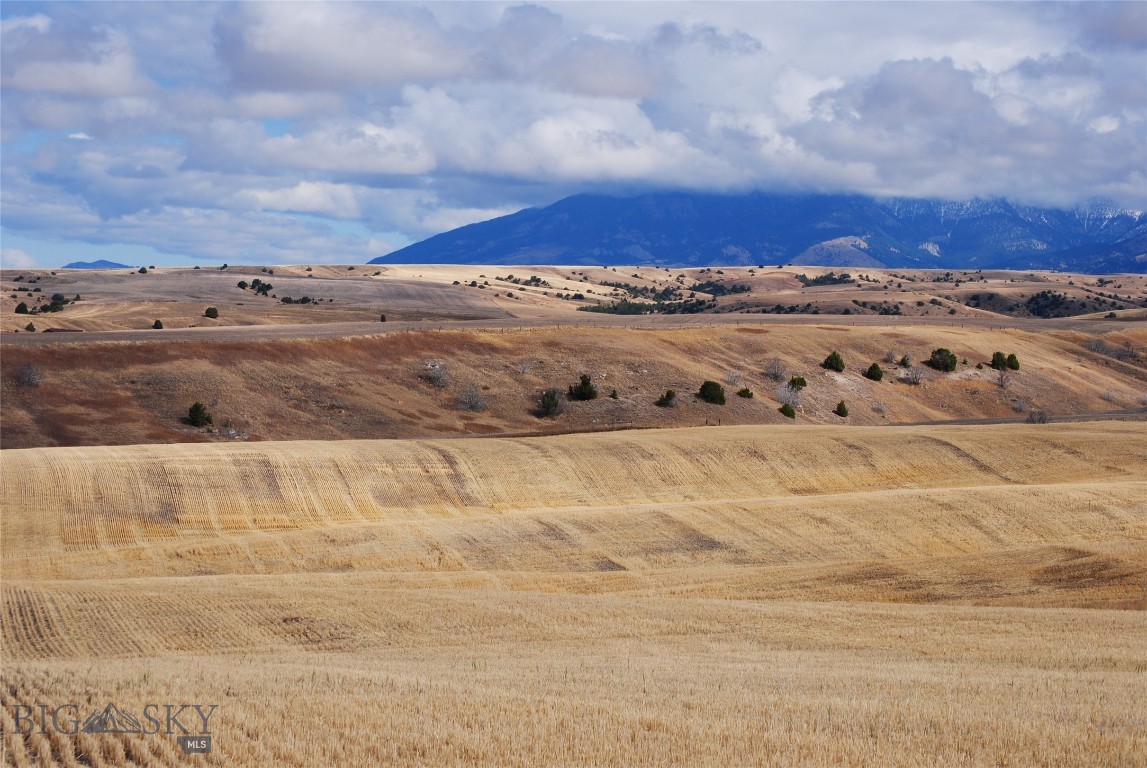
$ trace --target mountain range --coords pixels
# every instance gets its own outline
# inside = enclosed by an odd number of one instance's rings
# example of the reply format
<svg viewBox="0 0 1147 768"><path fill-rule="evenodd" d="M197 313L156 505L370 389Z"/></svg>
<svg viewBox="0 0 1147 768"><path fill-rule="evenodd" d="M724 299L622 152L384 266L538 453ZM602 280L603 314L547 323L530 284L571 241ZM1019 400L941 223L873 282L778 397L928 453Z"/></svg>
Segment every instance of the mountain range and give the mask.
<svg viewBox="0 0 1147 768"><path fill-rule="evenodd" d="M1147 215L1099 202L1069 210L1029 207L997 198L955 202L915 199L882 199L853 195L782 195L760 192L738 195L659 192L628 197L582 194L547 205L449 231L372 260L371 264L424 263L701 266L771 264L906 268L944 268L1050 269L1096 273L1147 272Z"/></svg>
<svg viewBox="0 0 1147 768"><path fill-rule="evenodd" d="M88 262L79 261L66 264L61 268L70 269L89 269L93 270L102 269L110 269L131 268L130 266L106 260L96 260L98 261Z"/></svg>

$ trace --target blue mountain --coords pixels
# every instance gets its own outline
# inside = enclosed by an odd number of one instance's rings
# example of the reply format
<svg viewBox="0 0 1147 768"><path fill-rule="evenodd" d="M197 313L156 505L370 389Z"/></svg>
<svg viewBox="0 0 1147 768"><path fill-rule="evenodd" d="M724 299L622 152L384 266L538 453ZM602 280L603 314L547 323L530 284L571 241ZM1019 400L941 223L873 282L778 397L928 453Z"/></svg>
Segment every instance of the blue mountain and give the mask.
<svg viewBox="0 0 1147 768"><path fill-rule="evenodd" d="M62 267L66 269L117 269L132 268L131 266L105 260L99 260L91 262L84 262L80 261L67 264Z"/></svg>
<svg viewBox="0 0 1147 768"><path fill-rule="evenodd" d="M628 197L580 194L555 203L451 230L370 261L374 263L433 263L698 266L780 264L866 267L965 269L973 268L1052 269L1098 273L1147 272L1147 215L1101 203L1065 210L1029 207L999 199L956 202L913 199L878 199L853 195L779 195L760 192L738 195L661 192Z"/></svg>

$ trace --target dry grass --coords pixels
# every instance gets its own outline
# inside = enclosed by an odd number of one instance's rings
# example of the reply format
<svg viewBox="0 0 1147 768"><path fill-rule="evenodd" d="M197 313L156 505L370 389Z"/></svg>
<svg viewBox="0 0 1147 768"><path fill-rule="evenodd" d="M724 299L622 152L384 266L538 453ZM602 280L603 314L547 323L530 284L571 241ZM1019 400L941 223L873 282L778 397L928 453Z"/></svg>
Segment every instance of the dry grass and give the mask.
<svg viewBox="0 0 1147 768"><path fill-rule="evenodd" d="M802 313L874 318L879 310L896 306L904 317L1008 322L1012 316L1028 317L1025 300L1045 289L1087 302L1092 321L1113 311L1121 321L1147 318L1147 275L1121 275L1103 284L1097 276L1054 273L905 271L862 268L842 270L867 279L859 283L806 287L797 280L798 273L814 277L831 271L818 267L691 269L465 265L339 265L285 266L232 265L227 269L161 268L140 276L133 270L4 270L0 275L0 331L20 332L29 318L13 314L18 301L42 306L54 292L84 297L61 312L36 317L36 326L100 331L150 329L155 318L161 318L169 334L173 329L374 322L384 313L389 321L479 318L567 318L583 307L630 296L626 291L603 284L609 282L659 290L673 286L687 296L699 282L718 280L751 287L752 291L717 298L719 312L770 313L779 305ZM238 280L271 282L275 296L320 298L319 304L289 305L236 288ZM511 276L524 281L536 275L545 285L518 285L505 280ZM219 319L206 319L203 314L208 305L219 308Z"/></svg>
<svg viewBox="0 0 1147 768"><path fill-rule="evenodd" d="M1137 765L1147 760L1142 698L1147 681L1147 431L1137 423L930 428L739 427L505 439L42 449L3 452L3 741L6 765L745 765ZM148 701L219 703L212 755L186 760L167 736L23 736L12 732L11 704L72 701L137 711Z"/></svg>
<svg viewBox="0 0 1147 768"><path fill-rule="evenodd" d="M879 424L958 419L1016 418L1010 400L1017 397L1055 417L1113 409L1101 396L1111 391L1123 407L1134 407L1147 384L1147 370L1090 352L1083 346L1093 336L1075 332L1052 334L982 328L799 326L765 324L652 330L625 328L550 328L404 332L366 338L254 342L96 343L5 347L0 405L5 427L0 440L4 447L124 444L227 439L184 427L180 422L192 402L205 402L219 426L228 421L252 440L415 438L469 434L565 432L621 427L665 427L722 424L785 423L772 396L777 386L766 376L767 361L777 356L791 372L808 378L797 423L837 423L833 408L842 399L850 405L849 424ZM914 387L900 382L897 368L877 384L860 373L890 349L924 360L938 346L948 347L970 364ZM552 386L564 391L583 371L591 374L603 395L616 388L620 398L572 404L558 420L539 420L530 414L538 392ZM723 408L694 401L692 395L706 378L717 380L735 370L757 398L732 398ZM1023 367L1006 393L992 381L994 370L974 368L998 349L1017 353ZM441 360L454 384L438 389L418 377L430 360ZM489 408L480 413L456 407L459 392L481 387ZM42 387L20 387L14 373L29 362L44 371ZM1110 343L1147 346L1147 332L1133 329L1110 336ZM848 368L840 374L823 370L820 363L831 349L840 349ZM665 410L653 404L667 388L680 392L679 407ZM870 407L883 402L883 413Z"/></svg>

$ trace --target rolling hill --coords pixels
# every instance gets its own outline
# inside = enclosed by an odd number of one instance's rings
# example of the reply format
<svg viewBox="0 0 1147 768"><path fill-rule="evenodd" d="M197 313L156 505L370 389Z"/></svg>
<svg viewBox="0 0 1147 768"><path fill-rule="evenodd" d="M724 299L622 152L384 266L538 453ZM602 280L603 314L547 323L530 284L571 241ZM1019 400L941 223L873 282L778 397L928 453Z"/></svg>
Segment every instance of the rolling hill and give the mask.
<svg viewBox="0 0 1147 768"><path fill-rule="evenodd" d="M3 748L6 765L162 766L187 763L171 735L130 733L38 734L17 731L14 707L77 701L77 720L113 710L128 719L157 701L215 705L207 765L749 765L801 756L801 765L1137 765L1147 756L1138 708L1147 674L1145 475L1147 444L1141 424L1087 424L918 427L724 427L527 438L59 448L4 451L2 539Z"/></svg>

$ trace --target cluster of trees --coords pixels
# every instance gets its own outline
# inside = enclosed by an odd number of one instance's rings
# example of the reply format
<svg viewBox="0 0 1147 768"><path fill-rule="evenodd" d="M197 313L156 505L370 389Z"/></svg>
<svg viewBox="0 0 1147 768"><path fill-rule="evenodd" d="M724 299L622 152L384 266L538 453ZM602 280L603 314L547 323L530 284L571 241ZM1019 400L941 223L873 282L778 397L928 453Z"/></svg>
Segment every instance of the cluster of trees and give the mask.
<svg viewBox="0 0 1147 768"><path fill-rule="evenodd" d="M77 293L74 298L68 299L63 293L54 293L51 297L49 303L31 307L25 302L20 302L16 305L14 310L15 314L25 314L52 313L62 311L67 304L77 302L81 300L81 296ZM36 287L35 291L41 290Z"/></svg>
<svg viewBox="0 0 1147 768"><path fill-rule="evenodd" d="M1013 352L1006 355L1001 351L994 352L990 363L990 367L998 371L1003 370L1013 370L1018 371L1020 367L1018 358Z"/></svg>
<svg viewBox="0 0 1147 768"><path fill-rule="evenodd" d="M856 282L849 273L842 273L838 276L834 271L814 278L810 278L803 273L796 276L797 280L807 287L846 284Z"/></svg>
<svg viewBox="0 0 1147 768"><path fill-rule="evenodd" d="M242 290L247 290L248 286L258 295L268 296L273 289L273 285L265 282L258 278L254 278L249 285L246 280L240 280L236 286Z"/></svg>

